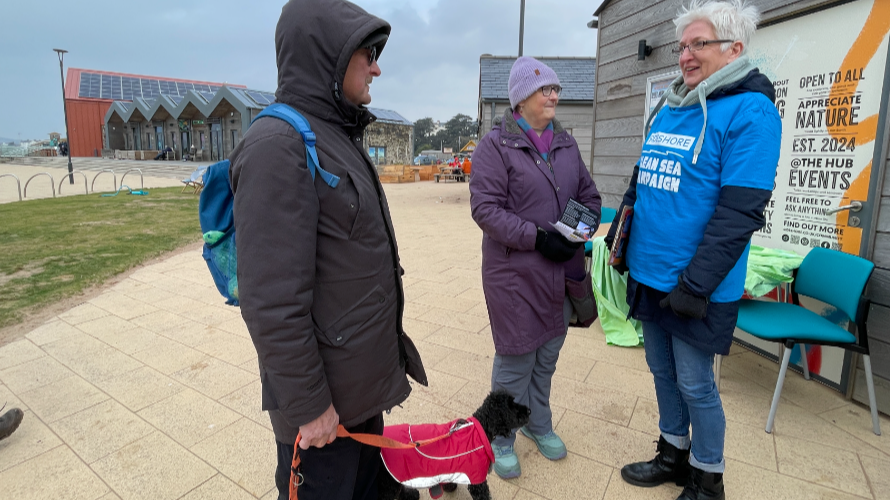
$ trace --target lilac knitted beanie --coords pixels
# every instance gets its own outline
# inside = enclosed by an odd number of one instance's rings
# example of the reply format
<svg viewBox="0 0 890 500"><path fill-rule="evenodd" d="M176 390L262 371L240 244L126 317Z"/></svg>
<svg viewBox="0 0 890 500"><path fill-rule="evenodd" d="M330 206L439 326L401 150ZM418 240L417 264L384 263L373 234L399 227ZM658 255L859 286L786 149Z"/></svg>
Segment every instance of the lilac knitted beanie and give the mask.
<svg viewBox="0 0 890 500"><path fill-rule="evenodd" d="M512 67L509 78L508 85L508 90L511 107L515 110L517 105L543 86L552 85L560 85L559 78L551 68L532 57L526 56L522 56L517 59Z"/></svg>

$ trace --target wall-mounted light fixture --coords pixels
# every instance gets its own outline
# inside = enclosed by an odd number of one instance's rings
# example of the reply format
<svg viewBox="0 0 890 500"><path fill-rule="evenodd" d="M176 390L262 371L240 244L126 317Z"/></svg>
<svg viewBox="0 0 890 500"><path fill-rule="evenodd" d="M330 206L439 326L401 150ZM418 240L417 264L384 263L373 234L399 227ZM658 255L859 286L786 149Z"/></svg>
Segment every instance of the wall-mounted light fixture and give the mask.
<svg viewBox="0 0 890 500"><path fill-rule="evenodd" d="M638 60L643 60L652 53L653 48L647 44L645 39L638 41Z"/></svg>

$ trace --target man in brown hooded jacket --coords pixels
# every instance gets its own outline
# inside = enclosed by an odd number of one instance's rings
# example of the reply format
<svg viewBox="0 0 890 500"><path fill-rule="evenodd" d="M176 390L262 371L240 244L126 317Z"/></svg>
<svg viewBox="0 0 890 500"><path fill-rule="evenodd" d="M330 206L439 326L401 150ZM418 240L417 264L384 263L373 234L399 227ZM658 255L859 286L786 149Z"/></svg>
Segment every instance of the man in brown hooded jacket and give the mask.
<svg viewBox="0 0 890 500"><path fill-rule="evenodd" d="M313 180L307 167L305 147L299 133L284 121L267 117L256 121L232 155L231 179L235 198L234 212L238 255L238 276L241 312L258 353L262 386L262 408L268 410L278 446L278 468L275 475L280 499L286 499L295 437L303 433L299 451L304 482L299 489L300 500L375 499L380 450L346 439L335 439L336 425L343 424L350 432L383 433L383 412L405 401L411 389L405 373L425 385L426 379L419 355L402 328L404 298L397 247L387 202L374 168L362 142L364 128L376 119L364 106L371 102L369 84L381 71L376 61L390 34L390 24L343 0L292 0L284 6L276 31L278 78L277 101L291 106L305 116L317 138L319 166L340 178L333 189L318 176Z"/></svg>

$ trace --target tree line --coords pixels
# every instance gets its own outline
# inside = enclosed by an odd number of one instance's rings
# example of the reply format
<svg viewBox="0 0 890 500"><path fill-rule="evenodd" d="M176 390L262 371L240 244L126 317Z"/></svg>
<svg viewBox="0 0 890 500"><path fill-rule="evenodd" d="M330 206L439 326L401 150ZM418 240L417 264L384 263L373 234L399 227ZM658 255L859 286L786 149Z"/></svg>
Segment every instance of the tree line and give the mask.
<svg viewBox="0 0 890 500"><path fill-rule="evenodd" d="M440 131L434 132L435 126L434 120L428 117L417 120L414 125L414 134L415 154L419 154L421 151L434 149L440 151L444 148L453 148L452 151L457 152L470 140L478 139L478 124L476 120L465 114L457 114L445 123Z"/></svg>

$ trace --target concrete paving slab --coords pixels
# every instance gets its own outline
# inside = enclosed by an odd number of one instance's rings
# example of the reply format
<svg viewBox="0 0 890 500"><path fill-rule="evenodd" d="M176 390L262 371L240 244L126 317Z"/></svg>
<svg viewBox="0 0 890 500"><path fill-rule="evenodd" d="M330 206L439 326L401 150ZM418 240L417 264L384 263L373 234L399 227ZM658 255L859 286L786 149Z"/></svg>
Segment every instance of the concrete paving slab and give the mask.
<svg viewBox="0 0 890 500"><path fill-rule="evenodd" d="M90 464L152 433L155 429L138 416L116 401L111 399L49 424L53 430L85 463Z"/></svg>
<svg viewBox="0 0 890 500"><path fill-rule="evenodd" d="M0 473L0 482L3 486L3 496L12 499L32 499L63 498L73 500L92 500L102 497L110 491L108 486L66 446L60 446Z"/></svg>
<svg viewBox="0 0 890 500"><path fill-rule="evenodd" d="M55 448L63 445L62 440L32 412L26 410L20 427L10 436L0 442L0 472L10 469Z"/></svg>
<svg viewBox="0 0 890 500"><path fill-rule="evenodd" d="M160 432L153 433L93 463L91 467L123 500L140 499L174 500L180 498L208 480L217 473L215 469L180 445Z"/></svg>

